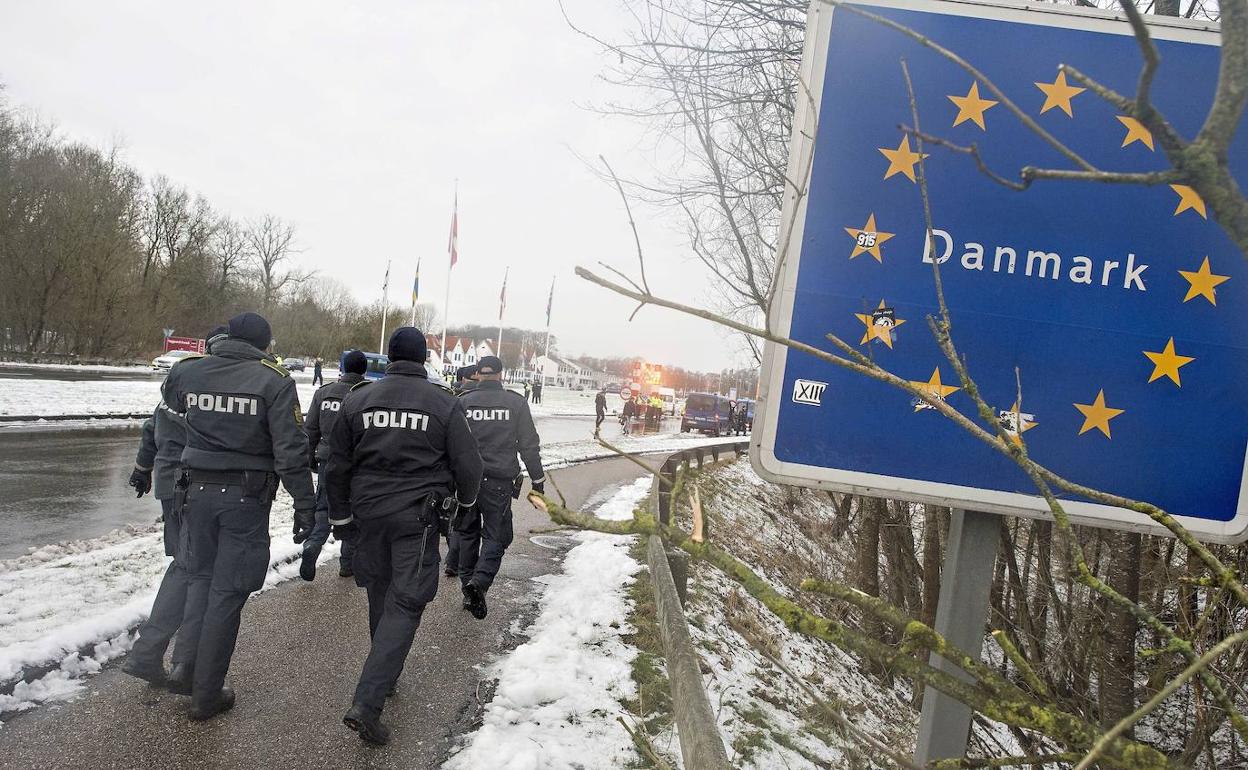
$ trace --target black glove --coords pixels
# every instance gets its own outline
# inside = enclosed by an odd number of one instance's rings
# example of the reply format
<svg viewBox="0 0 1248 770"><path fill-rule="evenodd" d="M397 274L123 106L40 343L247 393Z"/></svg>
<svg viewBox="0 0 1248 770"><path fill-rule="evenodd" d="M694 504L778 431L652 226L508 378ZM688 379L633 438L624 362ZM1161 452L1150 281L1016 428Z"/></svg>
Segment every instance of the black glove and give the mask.
<svg viewBox="0 0 1248 770"><path fill-rule="evenodd" d="M293 538L294 543L298 544L304 542L310 535L315 525L315 511L311 509L297 510L294 512Z"/></svg>
<svg viewBox="0 0 1248 770"><path fill-rule="evenodd" d="M136 466L129 477L128 484L137 491L136 498L140 498L151 490L152 484L152 473L151 469L143 470Z"/></svg>
<svg viewBox="0 0 1248 770"><path fill-rule="evenodd" d="M343 524L332 525L332 533L336 540L343 542L349 542L354 540L358 537L359 531L358 527L353 520Z"/></svg>
<svg viewBox="0 0 1248 770"><path fill-rule="evenodd" d="M531 490L538 493L544 495L544 481L538 481L531 484Z"/></svg>

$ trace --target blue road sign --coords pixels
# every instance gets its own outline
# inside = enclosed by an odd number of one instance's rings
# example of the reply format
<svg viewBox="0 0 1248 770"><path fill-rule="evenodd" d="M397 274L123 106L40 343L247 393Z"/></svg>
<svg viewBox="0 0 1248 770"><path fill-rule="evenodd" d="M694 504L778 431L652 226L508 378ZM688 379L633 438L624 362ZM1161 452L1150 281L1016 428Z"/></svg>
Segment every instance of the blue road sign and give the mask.
<svg viewBox="0 0 1248 770"><path fill-rule="evenodd" d="M992 170L1015 179L1021 167L1073 168L961 67L894 30L847 10L814 4L803 70L816 104L803 103L794 124L815 136L814 145L796 131L789 175L809 179L807 196L788 196L793 230L771 328L830 351L829 332L973 418L976 413L925 322L937 310L931 260L938 260L953 321L953 336L983 394L1040 463L1083 485L1158 504L1206 540L1235 543L1248 537L1245 465L1248 432L1248 276L1245 260L1192 189L1177 185L1138 186L1043 180L1018 193L989 181L967 156L926 145L936 247L925 255L915 144L898 129L912 120L899 59L909 61L923 130L961 145L976 144ZM768 346L755 465L769 479L1017 515L1048 516L1048 509L1018 467L934 411L897 389L783 347ZM1169 167L1157 141L1144 127L1057 71L1064 62L1122 93L1134 95L1142 57L1126 23L1110 15L1049 6L879 0L859 6L910 27L964 57L995 81L1022 110L1100 169L1147 172ZM1154 103L1184 137L1194 137L1213 98L1219 61L1216 31L1174 21L1152 27L1163 60L1152 89ZM1066 507L1083 524L1156 530L1145 516L1076 499ZM1232 170L1247 183L1244 131L1232 147Z"/></svg>

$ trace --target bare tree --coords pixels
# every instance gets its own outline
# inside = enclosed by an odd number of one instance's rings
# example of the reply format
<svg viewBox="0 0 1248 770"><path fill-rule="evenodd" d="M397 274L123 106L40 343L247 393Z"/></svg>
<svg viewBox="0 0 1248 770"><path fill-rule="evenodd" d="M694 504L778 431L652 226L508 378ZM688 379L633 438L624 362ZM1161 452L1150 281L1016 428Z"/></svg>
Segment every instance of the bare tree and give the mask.
<svg viewBox="0 0 1248 770"><path fill-rule="evenodd" d="M286 266L297 251L294 245L294 228L274 215L266 215L261 219L249 224L244 233L249 252L249 256L256 271L260 286L262 307L268 309L279 300L284 290L307 279L309 274Z"/></svg>

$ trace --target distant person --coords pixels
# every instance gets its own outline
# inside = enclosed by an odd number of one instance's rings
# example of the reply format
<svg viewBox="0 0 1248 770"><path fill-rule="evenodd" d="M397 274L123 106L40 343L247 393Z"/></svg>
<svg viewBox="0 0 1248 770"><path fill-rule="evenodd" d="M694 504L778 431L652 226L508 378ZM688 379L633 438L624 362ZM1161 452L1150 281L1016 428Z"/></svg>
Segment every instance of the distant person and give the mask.
<svg viewBox="0 0 1248 770"><path fill-rule="evenodd" d="M596 436L599 431L601 426L605 419L607 406L606 395L605 388L598 392L595 398L595 410L596 414L595 431Z"/></svg>
<svg viewBox="0 0 1248 770"><path fill-rule="evenodd" d="M505 552L513 539L511 500L519 494L521 477L518 457L523 460L534 491L544 494L544 474L540 454L540 439L527 403L519 394L504 389L501 382L503 367L501 360L492 355L481 358L478 367L480 381L477 387L463 397L467 417L479 447L484 469L476 506L463 513L455 529L458 535L458 572L464 597L464 607L478 620L487 616L486 595L498 572Z"/></svg>
<svg viewBox="0 0 1248 770"><path fill-rule="evenodd" d="M304 542L299 572L302 579L311 581L315 579L317 559L330 533L329 508L324 471L329 455L329 439L340 412L342 401L355 386L365 381L368 361L364 353L353 349L343 356L342 371L338 380L318 389L312 399L305 424L310 454L310 464L317 476L316 515L314 528ZM354 541L341 542L339 561L339 576L353 577L352 563L355 549Z"/></svg>
<svg viewBox="0 0 1248 770"><path fill-rule="evenodd" d="M457 395L463 395L469 391L476 387L477 377L477 367L474 365L460 367L456 370L455 381L453 388Z"/></svg>
<svg viewBox="0 0 1248 770"><path fill-rule="evenodd" d="M173 557L160 584L148 618L140 625L138 637L127 656L123 672L183 695L191 695L193 659L188 653L186 639L175 645L171 669L167 674L164 668L164 656L169 644L182 625L190 576L184 559L177 554L182 524L182 511L174 505L176 479L186 441L186 424L183 416L173 411L162 401L142 426L142 436L133 471L128 482L140 498L151 490L162 507L163 539L165 555ZM229 335L225 326L219 326L209 333L206 349L210 352L213 344Z"/></svg>
<svg viewBox="0 0 1248 770"><path fill-rule="evenodd" d="M264 351L271 346L272 334L268 320L248 311L229 320L229 337L213 344L209 357L189 357L174 365L162 386L163 400L170 410L184 416L187 432L176 504L184 515L179 554L190 576L183 621L189 655L194 657L190 719L206 720L233 707L236 694L224 684L236 643L242 610L250 594L263 586L270 564L270 512L279 479L294 500L295 542L303 541L315 524L315 496L308 464L308 448L295 384L291 375Z"/></svg>
<svg viewBox="0 0 1248 770"><path fill-rule="evenodd" d="M533 403L541 404L543 399L543 390L544 384L540 381L534 382L533 399Z"/></svg>
<svg viewBox="0 0 1248 770"><path fill-rule="evenodd" d="M390 362L384 378L346 395L330 439L330 454L325 473L333 531L342 540L357 538L356 583L367 589L371 647L343 723L369 743L386 744L391 730L380 721L387 695L393 691L409 653L425 607L435 597L438 584L438 534L448 512L475 505L484 467L461 400L427 379L425 336L415 327L399 327L390 337L387 350Z"/></svg>
<svg viewBox="0 0 1248 770"><path fill-rule="evenodd" d="M637 406L636 402L631 398L625 402L621 411L620 421L622 426L622 431L625 436L631 434L631 423L637 414Z"/></svg>
<svg viewBox="0 0 1248 770"><path fill-rule="evenodd" d="M315 386L324 384L323 375L323 360L321 357L317 356L314 361L313 376L312 384Z"/></svg>
<svg viewBox="0 0 1248 770"><path fill-rule="evenodd" d="M523 382L523 395L527 402L530 398L531 392L531 388L529 383L527 380Z"/></svg>

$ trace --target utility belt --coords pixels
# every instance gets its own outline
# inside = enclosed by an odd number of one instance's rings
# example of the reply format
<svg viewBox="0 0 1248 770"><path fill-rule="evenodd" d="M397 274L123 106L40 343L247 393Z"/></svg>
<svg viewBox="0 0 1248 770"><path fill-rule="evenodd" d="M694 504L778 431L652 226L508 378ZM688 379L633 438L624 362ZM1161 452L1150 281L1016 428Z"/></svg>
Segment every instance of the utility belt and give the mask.
<svg viewBox="0 0 1248 770"><path fill-rule="evenodd" d="M513 476L515 477L484 476L482 481L491 481L511 486L511 495L513 499L518 499L522 491L524 480L523 473Z"/></svg>
<svg viewBox="0 0 1248 770"><path fill-rule="evenodd" d="M458 507L456 498L452 495L447 495L437 492L430 492L423 497L417 505L417 512L421 522L425 526L436 526L440 534L447 535L453 524L453 519L456 515Z"/></svg>
<svg viewBox="0 0 1248 770"><path fill-rule="evenodd" d="M180 490L187 490L196 485L235 487L242 488L242 497L250 497L265 501L275 499L278 483L278 477L275 473L256 470L231 471L227 470L203 470L183 467L179 471L176 486Z"/></svg>

